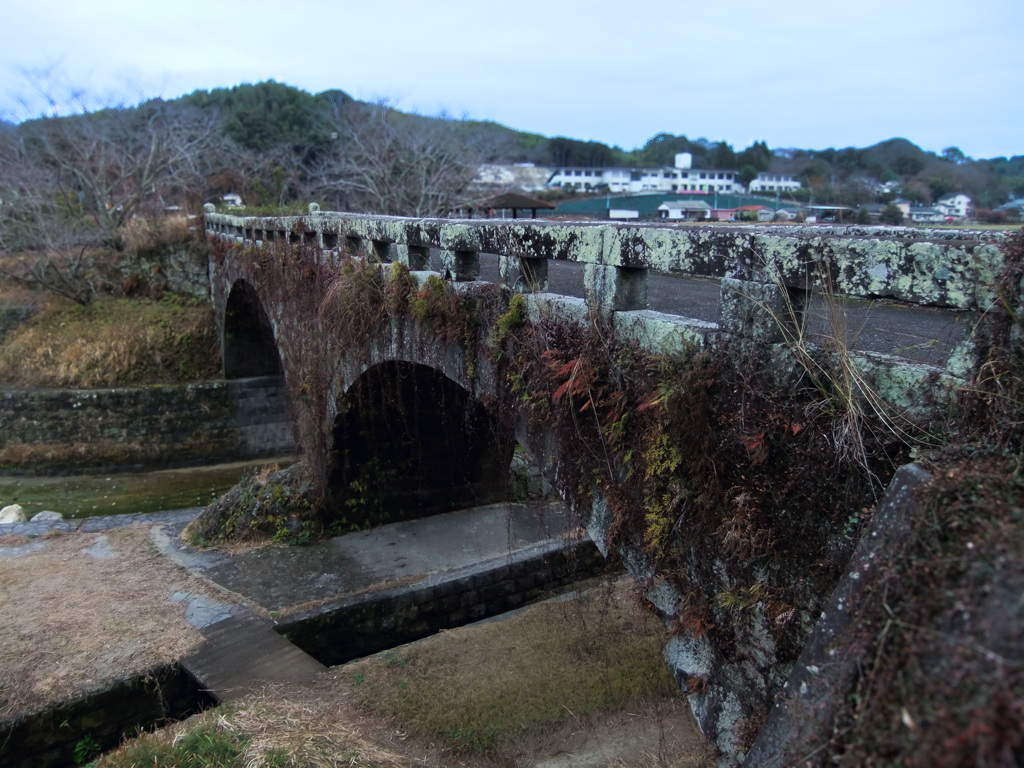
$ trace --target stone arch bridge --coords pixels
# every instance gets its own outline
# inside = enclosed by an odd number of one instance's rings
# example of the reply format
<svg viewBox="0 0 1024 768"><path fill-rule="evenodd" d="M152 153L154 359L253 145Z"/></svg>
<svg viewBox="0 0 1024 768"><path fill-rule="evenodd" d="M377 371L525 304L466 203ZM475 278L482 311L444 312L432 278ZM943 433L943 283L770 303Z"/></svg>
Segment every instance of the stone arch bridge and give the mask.
<svg viewBox="0 0 1024 768"><path fill-rule="evenodd" d="M443 332L429 322L391 322L381 331L362 335L355 342L319 311L327 286L306 275L340 273L347 258L404 265L418 286L440 278L451 291L503 302L521 293L528 316L580 327L599 319L620 342L664 355L705 348L713 355L747 355L753 349L778 362L780 381L795 367L793 350L842 349L880 398L903 410L937 408L976 371L980 344L974 335L979 319L995 302L994 282L1003 264L999 235L964 231L866 227L712 227L530 221L506 222L400 218L321 212L314 203L305 217L240 217L206 208L204 231L214 245L211 261L211 298L222 335L225 376L284 375L292 403L300 403L305 416L296 420L303 451L320 456L330 487L341 488L365 481L367 463L388 454L399 468L378 491L396 506L413 506L425 513L502 497L511 453L495 435L512 433L555 476L559 462L542 427L504 412L502 376L494 356L476 354L462 335ZM752 633L739 653L711 647L701 638L675 638L666 655L681 683L699 676L706 682L690 699L701 727L727 756L737 757L745 747L741 724L766 710L791 668L774 648L757 647ZM668 621L682 600L641 553L623 544L618 552ZM599 493L585 521L593 540L604 550L610 515ZM495 329L486 327L476 341L485 345ZM311 383L314 357L322 380Z"/></svg>

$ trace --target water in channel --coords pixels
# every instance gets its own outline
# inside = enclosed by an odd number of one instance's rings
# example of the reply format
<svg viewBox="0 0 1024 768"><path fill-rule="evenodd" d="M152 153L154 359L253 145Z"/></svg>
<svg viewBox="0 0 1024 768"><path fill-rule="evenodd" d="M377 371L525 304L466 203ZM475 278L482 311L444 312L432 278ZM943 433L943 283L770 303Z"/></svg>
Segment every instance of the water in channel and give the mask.
<svg viewBox="0 0 1024 768"><path fill-rule="evenodd" d="M263 460L137 473L56 477L0 477L0 507L16 503L22 505L28 518L41 511L48 510L60 512L66 519L108 515L152 512L205 506L229 490L245 476L269 464L285 466L293 462L291 458L272 460Z"/></svg>

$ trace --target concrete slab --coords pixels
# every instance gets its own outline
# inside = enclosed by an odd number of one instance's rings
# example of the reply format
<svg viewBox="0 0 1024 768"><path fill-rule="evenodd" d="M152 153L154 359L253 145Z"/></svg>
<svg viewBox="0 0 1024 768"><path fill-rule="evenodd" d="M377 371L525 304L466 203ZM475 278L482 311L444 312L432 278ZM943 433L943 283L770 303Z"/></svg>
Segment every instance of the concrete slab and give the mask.
<svg viewBox="0 0 1024 768"><path fill-rule="evenodd" d="M295 607L396 584L411 584L428 579L432 574L455 571L493 560L509 560L515 553L566 534L572 526L561 504L537 506L501 503L388 525L367 531L348 534L306 547L283 546L269 547L228 557L217 550L198 551L183 544L177 536L184 524L168 525L157 543L185 566L198 571L219 585L274 614L285 614Z"/></svg>
<svg viewBox="0 0 1024 768"><path fill-rule="evenodd" d="M240 699L253 689L269 683L303 683L327 669L280 635L268 624L250 615L232 617L214 624L203 630L206 641L197 651L182 660L182 666L196 679L198 683L221 703Z"/></svg>

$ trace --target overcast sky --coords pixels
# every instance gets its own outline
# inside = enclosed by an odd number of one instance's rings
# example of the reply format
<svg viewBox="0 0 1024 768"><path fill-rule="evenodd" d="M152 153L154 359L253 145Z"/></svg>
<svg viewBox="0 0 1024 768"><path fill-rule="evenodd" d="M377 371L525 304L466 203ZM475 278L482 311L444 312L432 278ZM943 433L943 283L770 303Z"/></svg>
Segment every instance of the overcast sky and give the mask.
<svg viewBox="0 0 1024 768"><path fill-rule="evenodd" d="M934 152L955 144L972 157L1024 154L1024 0L758 0L647 2L643 0L514 0L508 3L473 0L246 1L210 0L22 0L5 4L0 30L0 115L15 122L44 109L24 72L52 72L52 79L81 90L92 104L177 96L190 91L272 79L314 92L337 87L362 100L390 99L401 109L493 120L519 129L602 141L631 149L661 131L730 141L738 150L759 139L773 148L866 146L891 137L904 137ZM61 94L61 87L45 84L42 89Z"/></svg>

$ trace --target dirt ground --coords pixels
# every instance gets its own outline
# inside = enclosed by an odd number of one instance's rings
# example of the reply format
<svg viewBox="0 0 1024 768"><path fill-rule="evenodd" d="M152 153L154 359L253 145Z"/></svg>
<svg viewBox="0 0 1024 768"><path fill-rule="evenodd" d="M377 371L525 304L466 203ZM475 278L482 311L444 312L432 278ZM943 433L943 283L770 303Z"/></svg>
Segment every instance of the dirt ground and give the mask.
<svg viewBox="0 0 1024 768"><path fill-rule="evenodd" d="M0 644L5 662L0 666L0 719L6 719L86 691L105 683L179 658L198 645L202 637L184 621L185 605L170 599L175 592L192 592L213 597L213 588L159 554L150 541L148 527L134 526L103 533L52 533L31 540L23 536L0 536Z"/></svg>
<svg viewBox="0 0 1024 768"><path fill-rule="evenodd" d="M139 525L107 532L50 534L33 539L22 536L0 536L0 645L6 662L0 666L0 719L7 719L88 690L109 681L181 658L201 642L201 636L186 623L184 603L170 598L183 592L225 599L215 587L159 554L151 541L149 526ZM359 755L359 765L399 766L510 765L538 768L587 768L594 766L702 766L711 764L709 751L683 698L663 690L621 711L571 715L558 726L490 756L460 754L411 728L391 711L375 710L352 680L370 677L387 664L371 658L332 669L311 684L269 687L236 705L220 707L144 738L171 740L204 720L245 736L247 765L270 765L268 755L286 753L296 766L334 765L347 755ZM408 653L428 661L427 669L436 668L443 657L460 657L483 676L485 666L529 668L530 664L529 621L556 634L559 610L550 605L530 609L511 620L444 632L413 645ZM103 765L134 765L127 753L104 758ZM565 681L588 670L577 668L555 677L562 688L573 687ZM503 648L498 637L515 633L520 639ZM402 674L418 674L412 665Z"/></svg>

